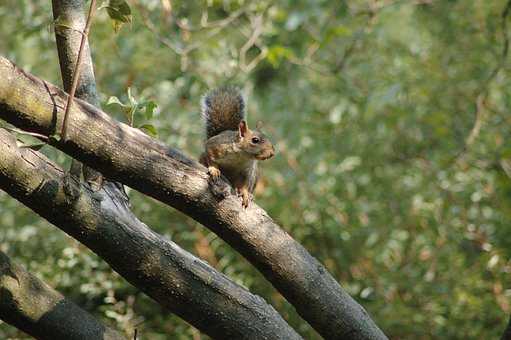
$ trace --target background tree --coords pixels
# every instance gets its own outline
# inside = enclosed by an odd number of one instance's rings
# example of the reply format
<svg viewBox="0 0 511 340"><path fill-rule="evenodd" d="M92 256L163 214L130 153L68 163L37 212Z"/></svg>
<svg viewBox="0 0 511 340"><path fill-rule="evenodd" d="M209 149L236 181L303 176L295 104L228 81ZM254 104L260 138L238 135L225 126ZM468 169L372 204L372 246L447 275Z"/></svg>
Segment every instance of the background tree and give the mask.
<svg viewBox="0 0 511 340"><path fill-rule="evenodd" d="M159 105L152 116L135 115L135 125L152 124L163 141L196 156L201 150L202 128L197 126L199 97L206 89L227 81L241 84L248 95L249 121L263 120L277 143L278 157L264 165L264 178L256 200L319 260L369 312L390 338L494 338L501 335L509 314L509 247L511 159L508 73L506 1L361 1L339 2L303 1L225 1L193 2L132 1L133 23L115 33L105 11L98 11L92 34L97 78L105 104L112 95L129 104L127 88L139 104L152 100ZM135 326L150 339L198 336L198 332L175 317L164 317L156 305L120 278L92 253L53 228L5 194L0 194L0 248L81 306L130 334ZM304 337L318 337L259 273L223 242L191 220L135 192L130 192L134 212L145 222L272 303ZM51 22L50 2L5 0L0 7L0 53L44 79L58 84L59 74ZM60 163L69 160L46 146L41 150ZM1 336L17 336L17 330L1 325ZM107 109L122 118L123 106L110 105Z"/></svg>

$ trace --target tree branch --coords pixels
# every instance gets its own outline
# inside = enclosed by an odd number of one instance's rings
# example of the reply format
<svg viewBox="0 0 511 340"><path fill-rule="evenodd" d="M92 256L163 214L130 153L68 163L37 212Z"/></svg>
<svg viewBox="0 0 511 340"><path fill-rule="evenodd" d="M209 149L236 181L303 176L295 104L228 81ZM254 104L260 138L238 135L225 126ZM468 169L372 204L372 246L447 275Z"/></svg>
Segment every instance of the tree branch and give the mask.
<svg viewBox="0 0 511 340"><path fill-rule="evenodd" d="M78 83L79 75L81 70L80 69L85 44L87 40L94 13L95 12L96 0L92 0L90 6L87 18L85 27L81 35L80 43L76 60L74 68L72 75L72 80L68 98L66 105L61 133L63 139L66 140L67 136L67 124L69 113Z"/></svg>
<svg viewBox="0 0 511 340"><path fill-rule="evenodd" d="M78 83L78 78L80 74L84 74L82 81L91 86L84 86L78 96L94 106L99 107L99 102L95 84L93 66L91 57L87 42L89 28L95 4L95 0L91 2L89 13L87 17L83 34L79 37L77 33L84 26L85 18L83 12L84 0L52 0L54 17L56 21L63 20L70 23L75 29L68 29L65 27L61 30L56 30L57 45L59 53L59 58L61 66L61 72L63 76L64 88L70 92L66 106L66 110L64 116L63 131L67 131L67 127L66 123L69 116L69 110L74 91ZM278 336L297 336L290 329L285 328L283 333ZM66 140L67 135L63 133L63 140ZM82 54L84 58L82 67L81 62ZM71 73L72 75L72 83L69 82ZM74 64L74 71L70 70ZM78 54L76 58L73 57ZM82 73L79 72L83 69Z"/></svg>
<svg viewBox="0 0 511 340"><path fill-rule="evenodd" d="M72 201L68 200L64 183L65 173L56 165L39 153L30 149L17 147L15 138L0 128L0 188L91 249L106 261L122 276L157 302L213 338L252 339L300 339L299 335L286 323L276 311L261 298L252 294L205 263L154 232L136 218L127 207L112 199L109 191L112 187L106 186L100 191L92 192L88 187L76 182L81 188L79 197Z"/></svg>
<svg viewBox="0 0 511 340"><path fill-rule="evenodd" d="M44 340L61 339L86 340L92 339L115 340L127 339L116 331L103 325L91 315L53 289L20 266L12 262L4 253L0 251L0 318L10 324L35 338Z"/></svg>
<svg viewBox="0 0 511 340"><path fill-rule="evenodd" d="M503 42L499 59L497 63L483 82L480 87L476 96L475 111L475 120L473 126L464 142L463 148L457 153L454 159L458 162L464 159L469 149L478 137L482 127L487 117L486 101L490 96L490 85L504 67L506 63L509 50L509 35L507 25L508 17L511 11L511 0L508 0L501 13L501 24L500 24L503 37Z"/></svg>
<svg viewBox="0 0 511 340"><path fill-rule="evenodd" d="M56 42L62 79L64 90L70 94L66 107L66 111L61 135L64 140L67 138L67 129L66 118L69 114L69 110L71 103L71 99L76 93L76 97L86 101L92 105L100 108L100 101L97 91L92 60L88 40L88 32L90 28L93 12L95 8L95 1L91 1L88 18L84 14L84 0L52 0L53 18L54 16ZM71 166L70 174L79 178L83 169L84 178L87 182L95 187L101 187L104 181L102 175L95 170L87 166L83 167L80 163L73 159ZM119 188L118 195L124 199L128 199L121 185L117 183L112 183Z"/></svg>
<svg viewBox="0 0 511 340"><path fill-rule="evenodd" d="M366 311L348 295L322 265L268 216L266 212L253 203L245 211L236 196L230 195L218 202L209 190L207 173L204 167L180 153L151 138L140 131L118 122L96 108L77 99L71 113L69 142L54 141L53 145L116 180L120 181L189 215L213 231L249 260L295 307L300 315L326 338L361 339L382 339L386 338L370 318ZM66 94L57 88L23 72L6 59L0 57L0 117L20 128L50 136L61 124Z"/></svg>
<svg viewBox="0 0 511 340"><path fill-rule="evenodd" d="M64 90L70 94L73 82L73 74L77 75L77 80L76 97L86 101L99 108L100 102L99 97L97 93L93 66L87 37L82 34L86 26L86 19L83 10L84 0L52 0L52 6L55 25L55 35ZM83 39L82 56L80 66L80 72L75 73L80 47Z"/></svg>

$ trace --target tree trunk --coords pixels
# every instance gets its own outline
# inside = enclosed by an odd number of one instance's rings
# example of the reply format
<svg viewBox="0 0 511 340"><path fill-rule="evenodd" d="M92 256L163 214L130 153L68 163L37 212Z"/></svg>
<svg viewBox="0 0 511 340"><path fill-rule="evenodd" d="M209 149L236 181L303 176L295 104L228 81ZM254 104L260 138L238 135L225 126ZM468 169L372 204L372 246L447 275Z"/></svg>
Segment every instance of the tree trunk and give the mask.
<svg viewBox="0 0 511 340"><path fill-rule="evenodd" d="M70 93L82 35L86 22L86 18L84 14L84 0L52 0L52 4L55 27L55 34L63 87L66 92ZM93 64L87 38L86 37L79 70L80 70L76 89L75 96L99 108L100 108L100 102L95 80ZM73 159L70 171L71 175L78 177L83 169L84 180L96 187L100 187L103 183L103 178L101 173L88 166L82 167L81 163ZM127 200L127 196L123 189L122 185L118 183L112 183L114 187L118 187L117 194L119 197Z"/></svg>

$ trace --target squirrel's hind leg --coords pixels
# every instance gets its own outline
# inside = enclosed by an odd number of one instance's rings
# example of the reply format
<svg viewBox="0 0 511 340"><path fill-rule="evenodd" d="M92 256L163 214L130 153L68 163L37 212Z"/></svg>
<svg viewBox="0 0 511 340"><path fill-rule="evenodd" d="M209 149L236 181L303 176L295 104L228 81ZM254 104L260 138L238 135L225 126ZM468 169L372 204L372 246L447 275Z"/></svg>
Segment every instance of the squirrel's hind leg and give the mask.
<svg viewBox="0 0 511 340"><path fill-rule="evenodd" d="M238 187L237 186L236 191L239 197L241 197L242 201L242 206L243 208L247 208L250 202L253 198L252 194L249 191L247 186L242 186L244 187Z"/></svg>

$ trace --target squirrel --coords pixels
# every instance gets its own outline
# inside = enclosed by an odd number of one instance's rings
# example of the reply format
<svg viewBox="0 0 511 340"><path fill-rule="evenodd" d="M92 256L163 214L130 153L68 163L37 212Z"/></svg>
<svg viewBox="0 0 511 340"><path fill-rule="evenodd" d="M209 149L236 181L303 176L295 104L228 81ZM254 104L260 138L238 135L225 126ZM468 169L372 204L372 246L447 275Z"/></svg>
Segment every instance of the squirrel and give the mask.
<svg viewBox="0 0 511 340"><path fill-rule="evenodd" d="M232 86L225 86L210 91L202 97L201 111L206 127L205 151L200 158L200 162L207 167L211 179L215 181L223 174L231 183L242 200L242 207L247 208L250 201L258 179L257 168L257 161L268 159L275 155L275 150L270 140L259 129L253 130L249 129L246 121L245 102L239 89Z"/></svg>

